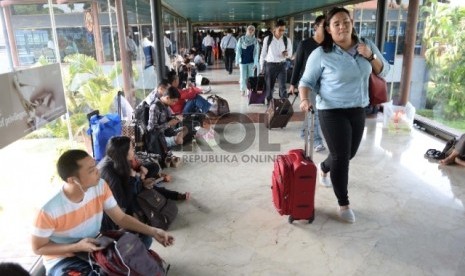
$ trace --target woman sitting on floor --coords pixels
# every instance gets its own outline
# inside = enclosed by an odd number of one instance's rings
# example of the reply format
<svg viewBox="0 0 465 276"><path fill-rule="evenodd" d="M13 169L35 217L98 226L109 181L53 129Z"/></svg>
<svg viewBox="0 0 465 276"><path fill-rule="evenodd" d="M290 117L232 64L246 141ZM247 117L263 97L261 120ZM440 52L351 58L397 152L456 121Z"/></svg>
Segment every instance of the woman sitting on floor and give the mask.
<svg viewBox="0 0 465 276"><path fill-rule="evenodd" d="M125 136L114 136L109 140L106 150L106 156L99 162L98 167L102 177L108 184L112 192L114 197L118 204L125 213L134 216L141 211L136 199L142 189L155 189L167 198L175 200L185 200L189 198L189 193L182 194L178 192L169 190L156 185L156 180L154 177L154 172L150 172L145 166L138 166L139 172L132 168L131 164L135 157L134 150L130 138ZM101 231L112 230L120 229L109 217L104 214ZM152 240L149 236L139 235L142 241L149 249ZM169 176L165 176L164 180L170 180Z"/></svg>
<svg viewBox="0 0 465 276"><path fill-rule="evenodd" d="M445 159L439 161L440 164L445 165L457 164L461 166L465 166L465 134L462 134L461 136L456 143L453 150L452 151Z"/></svg>

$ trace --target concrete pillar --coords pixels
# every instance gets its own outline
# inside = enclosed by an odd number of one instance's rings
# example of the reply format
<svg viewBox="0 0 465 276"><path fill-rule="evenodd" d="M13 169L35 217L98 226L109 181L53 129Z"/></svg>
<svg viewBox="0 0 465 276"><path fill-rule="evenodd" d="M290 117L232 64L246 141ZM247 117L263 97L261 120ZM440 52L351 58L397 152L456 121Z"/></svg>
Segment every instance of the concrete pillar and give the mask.
<svg viewBox="0 0 465 276"><path fill-rule="evenodd" d="M413 63L414 53L416 38L416 32L418 20L419 6L419 0L410 0L409 2L405 38L405 43L403 57L402 71L400 85L400 98L398 103L393 103L398 105L405 106L409 99L411 82L412 68Z"/></svg>
<svg viewBox="0 0 465 276"><path fill-rule="evenodd" d="M376 34L375 43L382 54L383 52L386 33L386 23L385 25L387 14L387 9L386 0L378 0L377 6L376 21Z"/></svg>
<svg viewBox="0 0 465 276"><path fill-rule="evenodd" d="M94 41L95 45L94 45L96 52L96 59L98 63L99 64L103 64L105 60L104 56L103 45L102 37L100 27L99 18L98 7L98 3L94 0L91 4L91 12L93 19L93 33Z"/></svg>
<svg viewBox="0 0 465 276"><path fill-rule="evenodd" d="M4 19L5 27L7 31L8 35L8 42L10 46L11 54L13 65L15 67L19 66L19 61L16 42L13 27L12 29L11 14L10 8L9 6L5 6L3 12L4 10Z"/></svg>
<svg viewBox="0 0 465 276"><path fill-rule="evenodd" d="M152 23L153 37L153 41L155 52L155 62L156 66L155 67L157 75L158 80L162 80L167 74L165 66L164 45L163 37L164 37L162 21L162 9L161 0L151 0L152 6L151 4L152 10Z"/></svg>
<svg viewBox="0 0 465 276"><path fill-rule="evenodd" d="M126 35L124 15L123 4L123 0L115 0L116 16L117 21L118 39L121 63L123 82L123 90L126 98L129 103L133 106L135 105L135 91L133 91L131 73L132 67L132 63L126 49L127 49Z"/></svg>

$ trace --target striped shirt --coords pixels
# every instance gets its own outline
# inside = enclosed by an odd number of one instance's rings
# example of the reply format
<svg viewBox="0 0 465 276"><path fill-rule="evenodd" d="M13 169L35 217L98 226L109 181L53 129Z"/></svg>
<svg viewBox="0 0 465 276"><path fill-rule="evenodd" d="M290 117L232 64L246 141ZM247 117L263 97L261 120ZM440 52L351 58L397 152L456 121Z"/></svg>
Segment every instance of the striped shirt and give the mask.
<svg viewBox="0 0 465 276"><path fill-rule="evenodd" d="M40 210L36 219L32 235L43 238L49 238L52 242L60 244L70 244L75 243L84 238L91 237L96 237L99 233L104 210L108 210L118 205L115 200L110 189L104 180L100 179L99 183L95 186L88 189L84 196L83 200L79 203L71 202L61 190L50 200ZM45 268L48 271L61 260L66 256L43 256Z"/></svg>

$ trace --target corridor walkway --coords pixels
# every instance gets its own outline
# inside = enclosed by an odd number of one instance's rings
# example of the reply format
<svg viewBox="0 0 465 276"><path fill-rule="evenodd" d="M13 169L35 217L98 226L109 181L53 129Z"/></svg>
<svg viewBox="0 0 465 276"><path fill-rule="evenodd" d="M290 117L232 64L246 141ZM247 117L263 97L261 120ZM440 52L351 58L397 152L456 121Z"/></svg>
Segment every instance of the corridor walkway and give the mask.
<svg viewBox="0 0 465 276"><path fill-rule="evenodd" d="M336 215L337 202L332 190L318 186L316 190L316 212L314 222L296 221L291 225L275 211L271 198L271 172L273 168L273 157L290 149L304 147L298 133L303 122L294 119L286 128L267 131L257 123L251 124L232 123L216 126L227 145L207 151L200 147L175 153L185 161L181 168L169 169L174 177L172 188L193 192L190 202L180 204L179 215L171 229L177 240L173 248L156 249L172 265L170 275L371 275L462 275L465 270L465 227L464 210L465 192L464 169L455 166L441 167L422 157L427 148L443 148L444 142L415 129L409 134L390 133L382 128L382 113L378 118L367 119L365 134L358 154L351 162L349 192L352 207L356 216L356 224L346 224L339 221ZM238 84L238 68L230 76L218 65L202 74L212 80L212 91L229 101L231 112L246 114L252 119L266 110L262 105L247 106L247 97L241 97ZM324 160L327 150L313 155L316 163ZM248 146L251 133L255 135ZM302 114L296 114L296 118L302 119ZM293 107L298 110L298 100Z"/></svg>

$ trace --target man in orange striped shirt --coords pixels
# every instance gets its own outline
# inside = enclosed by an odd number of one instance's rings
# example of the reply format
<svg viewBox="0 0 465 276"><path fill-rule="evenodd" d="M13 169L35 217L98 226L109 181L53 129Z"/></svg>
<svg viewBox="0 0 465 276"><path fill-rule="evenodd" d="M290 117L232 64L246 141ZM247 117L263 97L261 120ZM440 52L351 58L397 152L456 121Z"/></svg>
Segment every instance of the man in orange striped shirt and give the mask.
<svg viewBox="0 0 465 276"><path fill-rule="evenodd" d="M47 275L62 275L70 266L77 267L90 266L87 262L80 259L74 255L79 252L90 252L102 249L94 238L99 234L102 218L104 212L117 224L122 228L151 236L164 246L171 246L174 242L174 237L161 229L149 226L126 214L119 208L106 182L101 178L93 158L84 151L80 150L69 150L61 155L57 163L58 173L65 183L60 191L42 207L38 214L32 235L32 247L35 254L43 255Z"/></svg>

